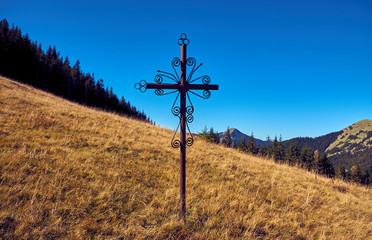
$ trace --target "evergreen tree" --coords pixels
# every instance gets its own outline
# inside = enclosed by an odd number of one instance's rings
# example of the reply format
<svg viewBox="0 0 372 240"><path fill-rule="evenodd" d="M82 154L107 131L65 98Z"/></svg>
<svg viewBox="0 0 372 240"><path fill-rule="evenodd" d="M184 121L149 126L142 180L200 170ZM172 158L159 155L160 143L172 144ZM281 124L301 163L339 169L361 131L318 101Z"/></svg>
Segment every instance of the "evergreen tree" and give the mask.
<svg viewBox="0 0 372 240"><path fill-rule="evenodd" d="M258 144L255 149L255 154L262 156L262 150L260 146Z"/></svg>
<svg viewBox="0 0 372 240"><path fill-rule="evenodd" d="M213 143L218 144L219 142L220 141L218 132L214 132L214 129L211 127L209 131L208 136L209 141Z"/></svg>
<svg viewBox="0 0 372 240"><path fill-rule="evenodd" d="M241 150L243 152L248 152L248 144L245 137L242 137L240 142L239 142L237 146L239 150Z"/></svg>
<svg viewBox="0 0 372 240"><path fill-rule="evenodd" d="M366 169L365 173L362 178L362 183L367 186L369 186L371 175L368 169L367 171Z"/></svg>
<svg viewBox="0 0 372 240"><path fill-rule="evenodd" d="M272 153L273 157L276 162L283 162L284 158L284 149L282 145L281 136L279 142L276 136L274 139L274 140L272 148Z"/></svg>
<svg viewBox="0 0 372 240"><path fill-rule="evenodd" d="M271 150L271 154L273 157L276 162L277 154L278 156L277 149L278 141L277 136L275 136Z"/></svg>
<svg viewBox="0 0 372 240"><path fill-rule="evenodd" d="M323 153L320 157L318 162L316 166L315 165L317 172L318 170L319 174L325 175L328 177L334 177L335 173L334 167L333 166L329 160L327 156L327 154Z"/></svg>
<svg viewBox="0 0 372 240"><path fill-rule="evenodd" d="M338 177L344 180L346 180L346 176L347 174L346 169L343 163L339 168L337 172Z"/></svg>
<svg viewBox="0 0 372 240"><path fill-rule="evenodd" d="M249 139L247 147L247 151L252 154L255 154L256 152L256 148L254 139L253 134L254 133L252 133Z"/></svg>
<svg viewBox="0 0 372 240"><path fill-rule="evenodd" d="M64 61L63 64L62 68L64 80L64 92L63 97L64 95L67 99L71 100L71 81L72 81L70 73L71 73L71 69L69 60L67 56L66 56Z"/></svg>
<svg viewBox="0 0 372 240"><path fill-rule="evenodd" d="M358 183L361 183L362 177L361 171L358 165L353 165L350 170L351 180Z"/></svg>
<svg viewBox="0 0 372 240"><path fill-rule="evenodd" d="M301 160L300 159L301 156L300 149L297 142L293 142L295 143L291 143L286 157L286 160L290 165L295 164L300 164Z"/></svg>
<svg viewBox="0 0 372 240"><path fill-rule="evenodd" d="M232 136L231 138L230 128L228 127L225 135L222 140L222 144L227 147L233 147Z"/></svg>
<svg viewBox="0 0 372 240"><path fill-rule="evenodd" d="M72 84L72 100L74 100L80 102L80 101L82 98L84 90L82 89L84 89L81 79L82 81L82 74L79 60L78 59L71 70Z"/></svg>
<svg viewBox="0 0 372 240"><path fill-rule="evenodd" d="M271 147L271 143L270 138L268 135L266 142L266 143L262 148L262 152L261 150L262 156L269 157L270 157L271 153L270 154Z"/></svg>
<svg viewBox="0 0 372 240"><path fill-rule="evenodd" d="M300 166L305 168L309 170L311 170L313 168L314 156L313 151L310 147L306 146L301 150L301 162Z"/></svg>
<svg viewBox="0 0 372 240"><path fill-rule="evenodd" d="M205 126L201 133L198 133L199 136L205 139L209 142L211 142L217 144L219 143L219 136L217 132L214 132L214 129L212 127L208 130L209 129Z"/></svg>

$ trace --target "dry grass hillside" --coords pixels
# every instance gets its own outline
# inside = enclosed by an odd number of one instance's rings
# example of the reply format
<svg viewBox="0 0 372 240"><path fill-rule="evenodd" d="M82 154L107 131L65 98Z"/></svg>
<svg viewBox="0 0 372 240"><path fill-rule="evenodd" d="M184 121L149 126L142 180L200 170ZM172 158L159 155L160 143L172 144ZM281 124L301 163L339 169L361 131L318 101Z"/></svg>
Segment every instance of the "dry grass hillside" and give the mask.
<svg viewBox="0 0 372 240"><path fill-rule="evenodd" d="M16 82L0 77L0 239L51 239L55 238L74 239L273 239L372 239L372 192L364 187L335 180L319 177L315 180L314 175L301 169L277 164L270 160L249 156L232 149L210 144L198 138L187 151L187 223L178 220L179 192L179 149L174 149L169 146L173 131L112 114L84 107Z"/></svg>

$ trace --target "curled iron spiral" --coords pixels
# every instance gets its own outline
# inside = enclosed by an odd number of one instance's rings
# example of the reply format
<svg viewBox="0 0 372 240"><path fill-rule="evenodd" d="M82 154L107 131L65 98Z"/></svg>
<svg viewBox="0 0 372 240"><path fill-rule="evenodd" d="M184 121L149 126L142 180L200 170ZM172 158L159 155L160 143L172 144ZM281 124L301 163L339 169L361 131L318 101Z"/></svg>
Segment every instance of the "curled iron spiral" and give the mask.
<svg viewBox="0 0 372 240"><path fill-rule="evenodd" d="M194 112L194 107L192 106L187 106L186 111L187 114L192 115Z"/></svg>
<svg viewBox="0 0 372 240"><path fill-rule="evenodd" d="M172 139L171 146L174 148L179 148L181 144L179 140L176 140Z"/></svg>
<svg viewBox="0 0 372 240"><path fill-rule="evenodd" d="M208 85L209 84L211 80L209 76L205 75L203 77L202 75L202 80L203 84Z"/></svg>
<svg viewBox="0 0 372 240"><path fill-rule="evenodd" d="M186 62L188 66L195 66L196 65L196 61L193 57L189 57Z"/></svg>
<svg viewBox="0 0 372 240"><path fill-rule="evenodd" d="M181 61L178 57L174 57L171 62L172 66L177 67L179 67L181 65Z"/></svg>
<svg viewBox="0 0 372 240"><path fill-rule="evenodd" d="M177 101L178 97L179 99L180 94L179 91L178 93L171 108L171 111L174 116L176 116L180 117L180 107L176 106L175 105Z"/></svg>
<svg viewBox="0 0 372 240"><path fill-rule="evenodd" d="M176 67L179 67L181 65L181 61L178 57L174 57L171 62L172 67L176 75L176 79L175 79L178 84L180 81L179 75L178 74L176 70ZM171 74L171 75L175 76L172 74Z"/></svg>
<svg viewBox="0 0 372 240"><path fill-rule="evenodd" d="M180 107L176 106L173 106L171 110L173 115L175 116L179 116L180 114Z"/></svg>
<svg viewBox="0 0 372 240"><path fill-rule="evenodd" d="M192 146L194 142L194 140L192 136L190 138L189 136L186 140L186 145L188 146Z"/></svg>
<svg viewBox="0 0 372 240"><path fill-rule="evenodd" d="M186 141L186 145L188 146L192 146L194 141L193 136L193 134L191 132L188 124L186 124L187 126L188 131L190 135L190 137L187 137Z"/></svg>
<svg viewBox="0 0 372 240"><path fill-rule="evenodd" d="M154 78L154 81L157 83L162 83L163 82L163 78L161 74L157 74Z"/></svg>
<svg viewBox="0 0 372 240"><path fill-rule="evenodd" d="M208 99L211 95L211 92L209 90L205 90L203 91L203 95L200 95L190 90L189 91L189 92L199 97L204 99Z"/></svg>
<svg viewBox="0 0 372 240"><path fill-rule="evenodd" d="M194 119L193 115L187 115L186 119L188 123L192 123Z"/></svg>
<svg viewBox="0 0 372 240"><path fill-rule="evenodd" d="M139 90L143 93L145 92L147 88L146 87L146 81L144 80L142 80L138 83L137 83L134 85L135 89Z"/></svg>
<svg viewBox="0 0 372 240"><path fill-rule="evenodd" d="M175 138L175 137L180 125L180 121L175 131L171 141L171 145L173 148L177 148L181 146L181 144L180 140L176 139Z"/></svg>
<svg viewBox="0 0 372 240"><path fill-rule="evenodd" d="M164 95L164 90L162 89L155 89L155 94L159 96Z"/></svg>
<svg viewBox="0 0 372 240"><path fill-rule="evenodd" d="M211 94L210 90L204 90L203 93L204 98L206 99L210 97L211 95Z"/></svg>
<svg viewBox="0 0 372 240"><path fill-rule="evenodd" d="M192 66L192 70L191 70L187 79L187 83L188 81L189 83L193 82L198 79L196 79L191 81L193 75L196 71L202 64L201 62L196 68L196 60L193 58L191 57L187 59L186 64L190 66Z"/></svg>

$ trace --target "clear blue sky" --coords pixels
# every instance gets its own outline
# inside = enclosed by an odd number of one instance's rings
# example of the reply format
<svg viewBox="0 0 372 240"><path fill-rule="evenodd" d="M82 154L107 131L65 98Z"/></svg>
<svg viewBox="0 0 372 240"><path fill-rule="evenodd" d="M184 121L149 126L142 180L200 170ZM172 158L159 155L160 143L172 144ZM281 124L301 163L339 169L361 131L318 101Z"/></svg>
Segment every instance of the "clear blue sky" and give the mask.
<svg viewBox="0 0 372 240"><path fill-rule="evenodd" d="M18 26L33 39L42 44L44 51L50 45L55 46L62 56L68 56L72 64L79 58L83 72L95 73L95 79L102 78L106 86L112 87L119 97L123 96L160 125L172 129L177 127L177 118L171 114L170 109L175 96L156 96L151 90L144 93L135 90L133 84L143 79L152 83L157 70L172 71L170 60L181 53L177 43L180 33L185 32L190 40L188 47L188 56L204 63L194 76L209 75L212 79L211 84L220 84L220 91L213 91L209 100L192 99L195 107L194 122L190 125L192 132L199 132L205 125L223 132L228 126L237 128L249 135L252 131L255 137L263 139L281 135L285 139L301 136L315 137L339 130L362 119L372 119L372 0L344 0L278 1L274 0L246 1L192 1L160 1L148 0L96 1L74 0L42 1L0 0L0 18L4 18Z"/></svg>

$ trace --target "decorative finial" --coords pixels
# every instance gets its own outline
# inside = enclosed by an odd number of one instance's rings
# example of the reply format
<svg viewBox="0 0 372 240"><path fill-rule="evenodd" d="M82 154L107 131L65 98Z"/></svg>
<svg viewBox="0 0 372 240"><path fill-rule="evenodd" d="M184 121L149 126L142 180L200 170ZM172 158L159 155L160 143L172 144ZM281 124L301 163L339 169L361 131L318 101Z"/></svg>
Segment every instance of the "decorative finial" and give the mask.
<svg viewBox="0 0 372 240"><path fill-rule="evenodd" d="M140 90L143 94L146 90L146 81L144 80L142 80L138 83L137 83L134 85L135 89Z"/></svg>
<svg viewBox="0 0 372 240"><path fill-rule="evenodd" d="M189 44L189 40L186 35L187 34L183 33L180 35L180 37L177 42L179 45L187 45Z"/></svg>

